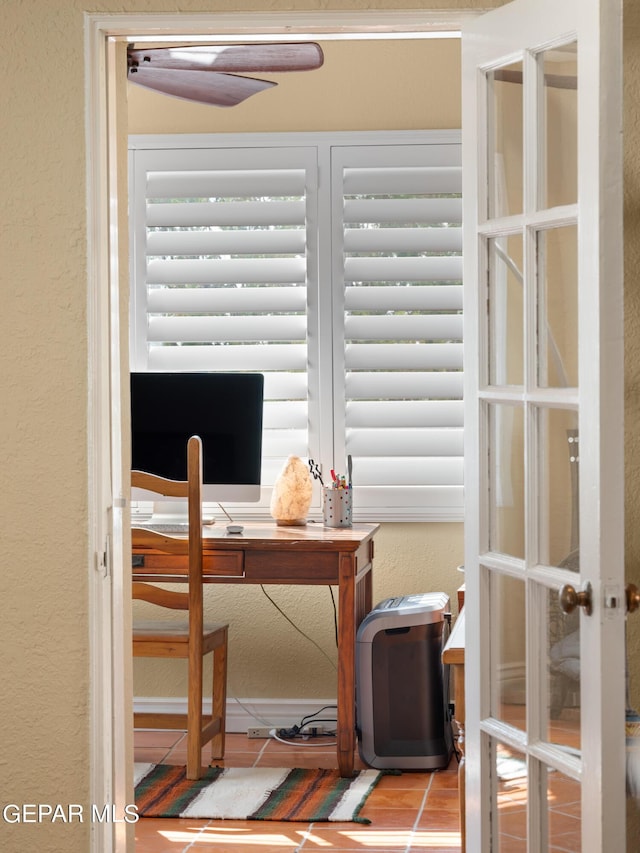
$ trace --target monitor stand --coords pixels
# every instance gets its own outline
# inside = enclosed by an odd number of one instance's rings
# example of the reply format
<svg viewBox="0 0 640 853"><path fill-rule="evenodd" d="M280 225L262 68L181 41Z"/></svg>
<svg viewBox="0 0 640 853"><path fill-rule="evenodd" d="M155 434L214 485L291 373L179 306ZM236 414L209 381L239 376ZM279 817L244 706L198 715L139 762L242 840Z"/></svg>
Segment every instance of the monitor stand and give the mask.
<svg viewBox="0 0 640 853"><path fill-rule="evenodd" d="M157 501L152 506L148 503L146 507L132 507L131 520L133 526L156 525L181 525L186 526L188 522L188 514L185 505L180 502ZM203 525L213 525L216 517L210 513L203 514Z"/></svg>

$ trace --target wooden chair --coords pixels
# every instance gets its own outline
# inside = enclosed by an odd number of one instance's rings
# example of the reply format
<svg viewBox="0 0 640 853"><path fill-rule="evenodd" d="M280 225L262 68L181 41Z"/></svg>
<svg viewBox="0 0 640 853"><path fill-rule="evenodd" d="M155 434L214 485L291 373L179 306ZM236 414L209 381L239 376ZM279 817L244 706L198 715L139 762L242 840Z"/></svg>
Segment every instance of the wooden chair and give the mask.
<svg viewBox="0 0 640 853"><path fill-rule="evenodd" d="M188 622L133 622L133 655L141 657L183 658L188 661L188 714L134 713L134 725L138 728L187 729L187 778L197 780L202 775L202 749L210 740L212 745L211 760L224 758L226 697L228 624L208 625L203 623L203 565L201 493L202 487L202 447L200 437L192 436L187 445L188 477L187 481L175 481L133 470L131 477L132 486L143 488L167 496L188 498L189 537L168 535L144 528L132 528L133 551L138 554L152 552L175 556L181 555L188 560L188 592L177 592L145 582L133 582L133 598L147 601L162 607L188 611ZM213 652L213 686L211 714L203 714L203 678L204 656Z"/></svg>

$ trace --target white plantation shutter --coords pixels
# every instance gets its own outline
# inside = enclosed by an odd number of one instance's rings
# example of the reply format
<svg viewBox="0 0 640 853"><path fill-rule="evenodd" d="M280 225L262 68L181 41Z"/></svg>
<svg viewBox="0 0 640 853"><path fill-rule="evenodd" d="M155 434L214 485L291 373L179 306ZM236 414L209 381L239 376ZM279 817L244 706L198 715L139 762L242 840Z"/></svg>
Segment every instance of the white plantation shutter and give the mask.
<svg viewBox="0 0 640 853"><path fill-rule="evenodd" d="M352 454L357 487L356 504L363 515L393 518L430 517L448 519L461 517L463 503L462 482L463 444L461 168L459 145L451 144L342 148L332 153L334 261L334 285L343 320L342 333L334 343L335 374L344 384L336 393L335 432L342 440L341 457Z"/></svg>
<svg viewBox="0 0 640 853"><path fill-rule="evenodd" d="M268 505L271 485L289 453L319 461L326 481L331 467L345 473L347 453L354 458L354 518L362 520L460 520L462 516L462 334L460 150L458 133L299 134L133 137L130 144L132 275L131 369L257 371L265 375L265 421L262 513ZM312 512L320 513L318 489Z"/></svg>
<svg viewBox="0 0 640 853"><path fill-rule="evenodd" d="M308 387L310 352L307 325L309 288L316 288L315 236L316 227L316 152L308 149L241 151L231 149L135 151L132 166L135 232L134 241L134 369L156 371L256 371L265 374L263 464L264 506L268 501L268 492L289 453L305 457L310 454Z"/></svg>

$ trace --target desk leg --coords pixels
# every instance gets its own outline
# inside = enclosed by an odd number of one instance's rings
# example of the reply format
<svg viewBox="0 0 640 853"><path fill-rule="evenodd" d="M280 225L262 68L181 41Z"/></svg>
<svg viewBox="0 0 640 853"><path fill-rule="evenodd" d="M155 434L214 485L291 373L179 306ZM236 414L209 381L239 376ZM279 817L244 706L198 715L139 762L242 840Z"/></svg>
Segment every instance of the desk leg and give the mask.
<svg viewBox="0 0 640 853"><path fill-rule="evenodd" d="M352 777L354 769L355 729L355 645L356 617L355 572L355 556L341 553L339 568L338 654L337 705L337 758L341 777Z"/></svg>

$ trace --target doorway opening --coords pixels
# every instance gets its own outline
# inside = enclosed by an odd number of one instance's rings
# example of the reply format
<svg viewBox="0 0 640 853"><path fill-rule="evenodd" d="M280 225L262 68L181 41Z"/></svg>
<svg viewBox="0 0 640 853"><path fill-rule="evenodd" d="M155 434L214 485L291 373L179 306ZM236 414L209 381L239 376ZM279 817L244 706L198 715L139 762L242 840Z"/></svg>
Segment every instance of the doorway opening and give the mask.
<svg viewBox="0 0 640 853"><path fill-rule="evenodd" d="M222 41L351 40L427 39L442 35L458 36L462 23L480 12L468 11L396 11L390 12L243 13L199 15L87 15L85 28L88 210L90 354L89 446L91 491L89 496L90 548L99 558L100 569L92 579L91 595L92 741L92 780L95 802L113 802L119 812L131 801L132 793L129 769L133 757L128 722L131 710L130 616L127 518L128 472L124 471L122 385L127 368L122 365L128 306L122 304L127 272L126 249L119 235L126 234L126 208L122 196L126 181L126 130L122 121L122 98L126 84L121 69L127 42ZM126 825L103 825L96 834L95 849L126 850Z"/></svg>

